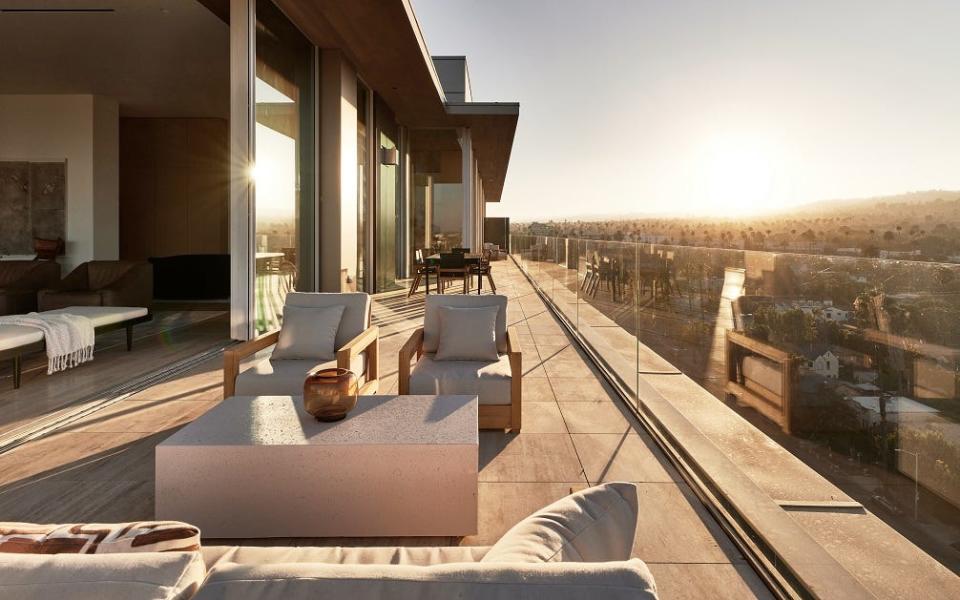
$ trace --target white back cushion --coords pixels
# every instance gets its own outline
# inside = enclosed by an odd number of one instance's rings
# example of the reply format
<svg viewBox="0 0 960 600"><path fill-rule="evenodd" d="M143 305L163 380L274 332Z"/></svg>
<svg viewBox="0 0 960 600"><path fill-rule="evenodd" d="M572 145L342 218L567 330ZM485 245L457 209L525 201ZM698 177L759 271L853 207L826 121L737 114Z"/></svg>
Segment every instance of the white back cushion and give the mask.
<svg viewBox="0 0 960 600"><path fill-rule="evenodd" d="M499 357L496 341L496 322L500 308L496 306L469 308L459 308L448 306L439 307L440 321L440 333L435 360L440 361L497 361Z"/></svg>
<svg viewBox="0 0 960 600"><path fill-rule="evenodd" d="M638 510L637 489L634 484L615 482L597 486L569 495L523 519L500 538L483 558L481 562L554 562L577 561L592 562L626 560L631 554L636 530Z"/></svg>
<svg viewBox="0 0 960 600"><path fill-rule="evenodd" d="M283 310L283 321L276 346L271 356L273 360L306 360L327 361L335 359L337 347L336 340L345 307L341 305L318 308L286 305Z"/></svg>
<svg viewBox="0 0 960 600"><path fill-rule="evenodd" d="M352 339L364 331L370 324L371 304L370 295L361 292L347 293L323 293L291 292L286 295L285 306L308 307L317 308L342 305L344 309L336 339L336 348L341 348Z"/></svg>
<svg viewBox="0 0 960 600"><path fill-rule="evenodd" d="M497 294L485 295L453 294L451 295L431 295L426 298L424 321L424 341L423 346L424 352L433 353L437 351L439 345L440 321L439 309L445 306L465 308L472 308L492 306L497 306L499 310L496 321L496 335L497 351L502 354L507 352L506 331L506 318L507 296Z"/></svg>

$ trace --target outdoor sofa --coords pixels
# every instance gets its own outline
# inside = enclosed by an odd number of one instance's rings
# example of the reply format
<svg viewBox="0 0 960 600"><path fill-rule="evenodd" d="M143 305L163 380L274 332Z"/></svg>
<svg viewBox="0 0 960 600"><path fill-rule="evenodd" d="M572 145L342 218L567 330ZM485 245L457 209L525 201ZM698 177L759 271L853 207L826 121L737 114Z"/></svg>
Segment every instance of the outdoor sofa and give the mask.
<svg viewBox="0 0 960 600"><path fill-rule="evenodd" d="M491 547L374 547L202 546L198 529L176 522L50 526L0 522L0 597L40 600L66 595L73 600L106 600L134 598L154 600L293 600L323 598L350 598L402 600L445 600L449 598L551 600L602 598L606 600L651 600L657 598L656 585L648 567L639 559L631 557L639 513L636 485L616 482L593 487L562 498L516 524ZM76 554L101 549L109 553Z"/></svg>

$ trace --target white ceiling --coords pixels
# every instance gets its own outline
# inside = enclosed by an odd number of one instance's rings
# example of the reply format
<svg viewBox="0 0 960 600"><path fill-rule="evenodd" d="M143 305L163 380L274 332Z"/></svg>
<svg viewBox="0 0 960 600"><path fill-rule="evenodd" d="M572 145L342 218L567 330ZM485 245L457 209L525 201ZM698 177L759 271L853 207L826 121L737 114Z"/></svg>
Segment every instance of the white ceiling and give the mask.
<svg viewBox="0 0 960 600"><path fill-rule="evenodd" d="M0 11L0 94L60 94L89 93L114 97L119 101L122 116L177 117L229 117L229 26L195 0L1 0L0 9L39 9L113 8L114 12L17 13Z"/></svg>

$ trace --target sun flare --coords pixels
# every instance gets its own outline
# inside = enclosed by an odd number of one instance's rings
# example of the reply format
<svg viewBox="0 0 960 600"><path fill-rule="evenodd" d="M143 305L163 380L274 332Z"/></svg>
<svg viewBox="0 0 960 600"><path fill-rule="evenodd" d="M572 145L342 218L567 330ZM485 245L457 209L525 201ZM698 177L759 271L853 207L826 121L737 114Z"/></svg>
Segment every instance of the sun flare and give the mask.
<svg viewBox="0 0 960 600"><path fill-rule="evenodd" d="M702 169L706 213L725 216L747 216L771 210L784 199L774 197L774 188L778 172L782 167L782 156L774 144L760 138L741 135L723 135L711 139L704 149Z"/></svg>

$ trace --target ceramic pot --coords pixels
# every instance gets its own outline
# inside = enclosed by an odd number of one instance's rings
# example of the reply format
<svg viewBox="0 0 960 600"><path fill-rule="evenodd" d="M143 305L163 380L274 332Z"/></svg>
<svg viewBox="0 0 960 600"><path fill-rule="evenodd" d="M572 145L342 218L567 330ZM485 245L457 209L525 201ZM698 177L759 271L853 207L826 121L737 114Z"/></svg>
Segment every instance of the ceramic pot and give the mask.
<svg viewBox="0 0 960 600"><path fill-rule="evenodd" d="M326 368L310 372L304 382L303 399L305 410L318 420L328 422L341 420L356 406L358 390L358 383L357 376L350 370L339 368Z"/></svg>

